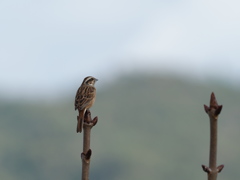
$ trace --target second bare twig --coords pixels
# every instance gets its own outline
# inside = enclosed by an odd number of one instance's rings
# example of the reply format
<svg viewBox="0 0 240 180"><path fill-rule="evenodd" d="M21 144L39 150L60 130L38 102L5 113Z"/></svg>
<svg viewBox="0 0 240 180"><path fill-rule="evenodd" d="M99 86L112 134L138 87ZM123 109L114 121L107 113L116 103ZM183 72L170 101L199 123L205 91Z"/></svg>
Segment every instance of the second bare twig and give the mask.
<svg viewBox="0 0 240 180"><path fill-rule="evenodd" d="M217 174L223 170L224 165L221 165L217 167L217 128L218 116L220 113L222 109L222 105L218 105L217 101L215 97L214 93L211 94L210 102L210 106L204 105L205 112L209 115L210 123L210 144L209 163L209 167L202 165L203 170L208 173L208 180L216 180L217 178Z"/></svg>

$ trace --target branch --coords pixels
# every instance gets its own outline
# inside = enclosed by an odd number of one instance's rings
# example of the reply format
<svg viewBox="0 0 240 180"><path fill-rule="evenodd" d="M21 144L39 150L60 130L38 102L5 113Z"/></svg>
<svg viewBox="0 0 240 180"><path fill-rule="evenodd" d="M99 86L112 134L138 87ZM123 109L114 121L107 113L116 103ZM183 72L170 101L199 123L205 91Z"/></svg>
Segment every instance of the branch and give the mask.
<svg viewBox="0 0 240 180"><path fill-rule="evenodd" d="M93 119L91 119L91 112L88 110L87 110L84 117L83 132L84 130L83 137L83 152L81 153L82 165L82 180L89 180L89 175L90 163L90 159L92 154L92 150L90 148L90 139L91 131L92 127L96 125L98 120L98 118L96 117Z"/></svg>
<svg viewBox="0 0 240 180"><path fill-rule="evenodd" d="M208 173L208 180L216 180L217 178L217 174L221 172L224 166L225 165L216 166L217 160L217 128L218 116L220 113L222 109L222 105L218 105L217 101L215 97L214 93L211 94L210 102L210 106L204 105L204 109L207 114L208 114L210 121L210 144L209 163L209 167L202 165L203 170Z"/></svg>

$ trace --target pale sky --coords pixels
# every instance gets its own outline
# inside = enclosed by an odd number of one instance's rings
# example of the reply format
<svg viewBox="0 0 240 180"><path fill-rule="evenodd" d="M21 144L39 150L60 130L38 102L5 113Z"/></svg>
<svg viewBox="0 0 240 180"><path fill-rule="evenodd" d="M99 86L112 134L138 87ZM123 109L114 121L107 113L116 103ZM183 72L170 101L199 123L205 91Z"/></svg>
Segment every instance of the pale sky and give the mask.
<svg viewBox="0 0 240 180"><path fill-rule="evenodd" d="M119 1L105 0L84 1L80 0L49 0L35 1L25 0L21 1L13 0L1 0L0 7L0 96L21 96L49 94L65 89L69 86L76 86L80 85L84 77L90 75L95 76L103 82L114 78L122 73L130 73L135 71L168 73L186 75L204 79L209 77L222 79L239 84L240 66L240 1L234 0L223 1L219 0L167 0L163 1L155 0L123 0Z"/></svg>

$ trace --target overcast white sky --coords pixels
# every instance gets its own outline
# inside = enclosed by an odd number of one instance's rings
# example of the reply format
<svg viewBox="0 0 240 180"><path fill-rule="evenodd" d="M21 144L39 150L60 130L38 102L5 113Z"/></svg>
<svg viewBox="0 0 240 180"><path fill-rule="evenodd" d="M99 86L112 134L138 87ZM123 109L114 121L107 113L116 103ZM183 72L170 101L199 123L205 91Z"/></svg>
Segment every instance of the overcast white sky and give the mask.
<svg viewBox="0 0 240 180"><path fill-rule="evenodd" d="M142 71L147 72L155 71L189 75L200 78L215 77L223 78L228 81L239 83L240 67L240 1L236 0L154 0L123 0L119 1L105 0L84 1L80 0L48 0L36 1L26 0L22 1L14 0L1 0L0 5L0 93L9 96L35 95L55 92L72 84L79 86L84 76L93 75L103 81L107 80L109 76L113 78L122 72Z"/></svg>

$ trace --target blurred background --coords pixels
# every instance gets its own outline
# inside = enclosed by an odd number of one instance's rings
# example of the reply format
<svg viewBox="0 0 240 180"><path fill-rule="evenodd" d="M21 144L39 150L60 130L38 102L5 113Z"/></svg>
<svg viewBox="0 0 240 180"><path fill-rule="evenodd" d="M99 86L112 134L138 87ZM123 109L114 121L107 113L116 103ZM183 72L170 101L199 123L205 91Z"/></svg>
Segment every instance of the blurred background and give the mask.
<svg viewBox="0 0 240 180"><path fill-rule="evenodd" d="M99 79L97 83L97 99L91 114L99 117L99 122L92 132L92 144L91 179L103 180L144 179L206 179L207 175L201 170L201 164L208 165L209 141L209 120L203 109L203 103L208 105L211 92L215 92L219 104L223 104L223 109L219 119L218 164L226 164L218 179L236 179L240 177L239 145L240 127L239 117L240 97L239 77L240 73L240 13L239 8L240 2L235 0L223 1L210 0L148 1L111 1L107 0L99 1L54 0L32 1L2 0L0 4L0 131L0 175L1 179L16 180L33 179L37 180L48 179L79 179L81 175L82 134L75 134L77 112L73 111L75 94L84 77L91 75Z"/></svg>

